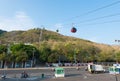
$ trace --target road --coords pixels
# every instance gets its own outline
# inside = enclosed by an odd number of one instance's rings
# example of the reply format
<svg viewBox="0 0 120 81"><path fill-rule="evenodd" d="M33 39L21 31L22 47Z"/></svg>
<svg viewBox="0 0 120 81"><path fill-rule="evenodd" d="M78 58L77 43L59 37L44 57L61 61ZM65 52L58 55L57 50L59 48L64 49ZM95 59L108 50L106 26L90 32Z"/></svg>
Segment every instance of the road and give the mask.
<svg viewBox="0 0 120 81"><path fill-rule="evenodd" d="M53 72L52 68L36 68L32 69L10 69L0 70L0 76L5 72L7 75L7 79L5 80L0 79L0 81L116 81L115 75L112 75L108 73L95 74L91 74L85 71L84 68L82 68L79 70L78 70L75 68L65 68L65 77L63 78L55 78L54 75L54 70ZM20 75L22 71L26 71L29 75L31 77L26 79L22 79L21 80ZM120 81L120 75L117 75L117 77L118 81ZM41 78L41 74L44 74L45 76L45 78Z"/></svg>

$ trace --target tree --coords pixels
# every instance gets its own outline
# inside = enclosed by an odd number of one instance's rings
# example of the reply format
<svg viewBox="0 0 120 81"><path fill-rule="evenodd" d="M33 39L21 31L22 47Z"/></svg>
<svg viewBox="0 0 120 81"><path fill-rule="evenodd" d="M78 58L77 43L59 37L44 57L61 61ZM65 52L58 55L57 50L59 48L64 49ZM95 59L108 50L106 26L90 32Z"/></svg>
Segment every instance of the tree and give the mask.
<svg viewBox="0 0 120 81"><path fill-rule="evenodd" d="M1 67L4 68L4 63L5 65L8 60L7 51L7 46L5 45L0 45L0 55Z"/></svg>
<svg viewBox="0 0 120 81"><path fill-rule="evenodd" d="M5 53L3 52L7 53L7 46L5 45L0 45L0 54Z"/></svg>
<svg viewBox="0 0 120 81"><path fill-rule="evenodd" d="M11 48L12 54L16 54L18 52L23 52L21 53L25 52L28 56L28 59L31 60L32 60L33 56L33 51L36 57L38 57L38 51L34 46L30 45L19 44L15 44L11 46Z"/></svg>
<svg viewBox="0 0 120 81"><path fill-rule="evenodd" d="M120 51L116 53L115 56L115 60L116 62L120 62Z"/></svg>
<svg viewBox="0 0 120 81"><path fill-rule="evenodd" d="M53 54L50 54L48 58L48 62L53 63L55 63L59 61L59 55L55 53L51 53Z"/></svg>
<svg viewBox="0 0 120 81"><path fill-rule="evenodd" d="M26 52L20 51L16 52L16 56L15 54L16 58L16 62L24 62L28 60L28 56Z"/></svg>
<svg viewBox="0 0 120 81"><path fill-rule="evenodd" d="M1 61L5 61L6 59L6 53L5 52L1 54L0 55L0 59Z"/></svg>
<svg viewBox="0 0 120 81"><path fill-rule="evenodd" d="M39 55L40 61L45 62L49 61L48 60L49 55L51 54L51 50L49 45L46 44L46 42L43 42L40 46L40 57Z"/></svg>
<svg viewBox="0 0 120 81"><path fill-rule="evenodd" d="M31 61L38 59L35 57L38 57L38 52L36 48L34 46L30 45L19 44L15 44L11 46L11 49L12 53L11 58L13 58L16 59L12 61L18 62L22 62L23 64L24 67L25 62L29 60L33 60ZM16 58L14 58L14 57L15 57ZM35 64L35 61L34 62Z"/></svg>

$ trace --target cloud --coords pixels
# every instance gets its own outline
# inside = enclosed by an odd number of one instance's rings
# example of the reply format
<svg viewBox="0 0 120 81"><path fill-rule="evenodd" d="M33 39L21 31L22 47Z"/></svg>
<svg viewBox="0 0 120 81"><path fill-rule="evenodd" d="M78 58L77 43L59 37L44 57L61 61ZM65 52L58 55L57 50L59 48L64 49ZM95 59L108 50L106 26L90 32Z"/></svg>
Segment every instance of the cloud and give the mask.
<svg viewBox="0 0 120 81"><path fill-rule="evenodd" d="M6 17L8 18L1 16L0 17L0 29L7 30L7 31L18 30L27 30L33 28L34 24L33 20L24 12L16 12L14 16L12 17Z"/></svg>

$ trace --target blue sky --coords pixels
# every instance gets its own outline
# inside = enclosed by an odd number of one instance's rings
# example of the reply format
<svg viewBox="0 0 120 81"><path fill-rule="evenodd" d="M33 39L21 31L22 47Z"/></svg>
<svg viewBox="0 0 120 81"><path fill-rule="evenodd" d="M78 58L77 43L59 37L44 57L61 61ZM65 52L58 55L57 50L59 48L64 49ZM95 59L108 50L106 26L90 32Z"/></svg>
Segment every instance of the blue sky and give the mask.
<svg viewBox="0 0 120 81"><path fill-rule="evenodd" d="M38 27L41 28L45 27L46 29L50 30L55 31L58 29L59 29L59 33L68 36L73 36L75 37L93 41L94 42L108 44L112 45L113 44L120 44L114 41L116 40L120 40L120 3L116 4L94 12L87 14L86 13L99 8L110 4L115 2L120 1L120 0L0 0L0 29L7 30L7 31L18 30L26 30ZM75 33L71 33L70 31L72 27L72 23L74 23L73 26L77 28L77 32ZM107 16L111 16L110 17L106 17ZM105 18L101 18L101 17L105 17ZM115 15L113 16L110 15Z"/></svg>

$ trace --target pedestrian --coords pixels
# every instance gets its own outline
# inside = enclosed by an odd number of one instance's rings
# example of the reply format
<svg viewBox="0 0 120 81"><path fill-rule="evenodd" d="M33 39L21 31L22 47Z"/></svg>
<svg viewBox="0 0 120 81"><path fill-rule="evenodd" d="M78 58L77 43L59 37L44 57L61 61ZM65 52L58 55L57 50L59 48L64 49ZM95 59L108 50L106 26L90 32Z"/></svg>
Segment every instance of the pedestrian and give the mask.
<svg viewBox="0 0 120 81"><path fill-rule="evenodd" d="M28 75L24 70L21 74L21 78L27 78L28 76Z"/></svg>

